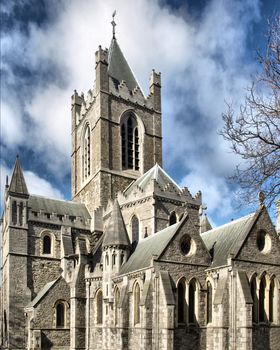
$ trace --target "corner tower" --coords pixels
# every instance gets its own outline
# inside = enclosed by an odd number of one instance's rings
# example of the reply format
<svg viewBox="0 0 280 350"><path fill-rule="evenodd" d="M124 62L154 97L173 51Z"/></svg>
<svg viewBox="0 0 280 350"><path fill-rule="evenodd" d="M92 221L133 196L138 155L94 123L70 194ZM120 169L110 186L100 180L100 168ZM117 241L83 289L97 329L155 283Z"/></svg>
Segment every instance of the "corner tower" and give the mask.
<svg viewBox="0 0 280 350"><path fill-rule="evenodd" d="M109 199L114 199L118 191L123 191L129 184L156 164L162 164L161 100L161 77L153 69L150 79L150 89L147 98L142 92L121 50L113 32L113 36L109 50L103 50L100 45L95 55L96 63L95 69L96 73L96 79L93 88L89 90L86 97L82 94L80 95L75 91L72 98L72 200L84 202L92 213L97 206L105 206Z"/></svg>

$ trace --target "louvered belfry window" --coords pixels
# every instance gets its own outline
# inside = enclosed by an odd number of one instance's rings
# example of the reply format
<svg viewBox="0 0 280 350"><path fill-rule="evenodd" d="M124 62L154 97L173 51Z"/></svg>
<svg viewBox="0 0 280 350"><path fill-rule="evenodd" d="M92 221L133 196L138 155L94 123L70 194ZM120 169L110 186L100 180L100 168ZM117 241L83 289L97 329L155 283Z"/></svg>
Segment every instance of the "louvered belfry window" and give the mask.
<svg viewBox="0 0 280 350"><path fill-rule="evenodd" d="M128 113L121 126L121 132L122 154L122 169L128 169L139 170L139 161L140 157L139 144L139 132L137 122L134 115L131 111L130 113Z"/></svg>
<svg viewBox="0 0 280 350"><path fill-rule="evenodd" d="M84 135L84 141L83 139L84 144L83 155L83 177L85 181L90 175L90 128L87 124Z"/></svg>

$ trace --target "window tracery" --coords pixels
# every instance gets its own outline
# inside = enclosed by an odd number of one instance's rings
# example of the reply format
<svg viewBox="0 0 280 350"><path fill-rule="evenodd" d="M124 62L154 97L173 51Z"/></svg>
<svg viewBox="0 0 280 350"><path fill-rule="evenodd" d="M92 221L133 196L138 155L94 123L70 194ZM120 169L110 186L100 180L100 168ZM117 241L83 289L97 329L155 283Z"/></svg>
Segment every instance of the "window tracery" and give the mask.
<svg viewBox="0 0 280 350"><path fill-rule="evenodd" d="M139 170L140 156L139 134L139 130L137 122L135 116L132 112L129 112L126 117L122 123L121 128L121 134L122 156L122 169L128 169Z"/></svg>

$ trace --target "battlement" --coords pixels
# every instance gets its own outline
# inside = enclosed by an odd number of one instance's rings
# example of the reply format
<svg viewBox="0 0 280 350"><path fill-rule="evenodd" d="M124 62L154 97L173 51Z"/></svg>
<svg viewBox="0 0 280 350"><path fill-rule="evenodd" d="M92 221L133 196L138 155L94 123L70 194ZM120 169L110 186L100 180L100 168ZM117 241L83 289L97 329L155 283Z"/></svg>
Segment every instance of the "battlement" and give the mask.
<svg viewBox="0 0 280 350"><path fill-rule="evenodd" d="M86 229L90 229L91 220L89 219L85 219L82 217L78 216L66 215L58 214L53 212L51 213L40 210L41 211L30 210L29 213L28 217L28 221L31 221L47 223L57 225L70 226L76 228Z"/></svg>
<svg viewBox="0 0 280 350"><path fill-rule="evenodd" d="M101 45L99 45L99 47L97 51L95 52L95 56L96 64L98 64L100 62L107 64L108 64L108 49L106 48L103 50Z"/></svg>
<svg viewBox="0 0 280 350"><path fill-rule="evenodd" d="M151 75L150 76L149 83L150 89L152 85L158 85L156 86L161 87L161 72L157 73L153 68Z"/></svg>

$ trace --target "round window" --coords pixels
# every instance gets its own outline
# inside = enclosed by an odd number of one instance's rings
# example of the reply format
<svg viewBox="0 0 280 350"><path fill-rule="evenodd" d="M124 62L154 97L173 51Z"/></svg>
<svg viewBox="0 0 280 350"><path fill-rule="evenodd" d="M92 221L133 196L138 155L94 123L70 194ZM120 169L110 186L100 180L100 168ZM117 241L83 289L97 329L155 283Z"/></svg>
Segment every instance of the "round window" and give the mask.
<svg viewBox="0 0 280 350"><path fill-rule="evenodd" d="M195 243L193 241L190 236L186 235L184 235L181 240L180 243L180 248L183 254L186 255L191 255L194 251L195 247Z"/></svg>
<svg viewBox="0 0 280 350"><path fill-rule="evenodd" d="M266 253L270 250L271 246L271 240L269 236L265 231L262 230L258 232L257 237L257 246L260 252L265 253Z"/></svg>

